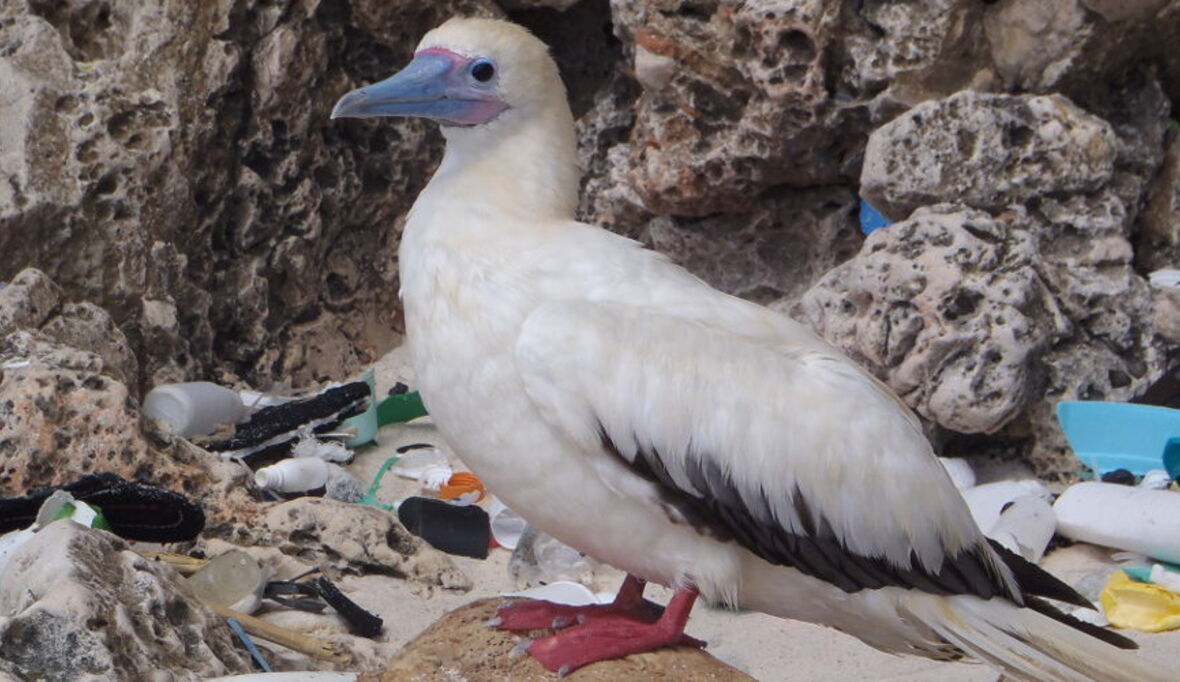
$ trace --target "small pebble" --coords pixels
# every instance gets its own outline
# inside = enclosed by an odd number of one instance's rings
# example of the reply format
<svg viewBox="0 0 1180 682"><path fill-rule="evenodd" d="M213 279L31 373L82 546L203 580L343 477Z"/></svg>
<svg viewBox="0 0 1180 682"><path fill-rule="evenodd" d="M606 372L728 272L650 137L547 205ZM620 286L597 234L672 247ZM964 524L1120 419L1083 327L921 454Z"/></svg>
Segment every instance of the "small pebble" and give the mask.
<svg viewBox="0 0 1180 682"><path fill-rule="evenodd" d="M1101 479L1103 482L1123 485L1135 485L1136 481L1135 475L1128 470L1121 468L1102 474Z"/></svg>

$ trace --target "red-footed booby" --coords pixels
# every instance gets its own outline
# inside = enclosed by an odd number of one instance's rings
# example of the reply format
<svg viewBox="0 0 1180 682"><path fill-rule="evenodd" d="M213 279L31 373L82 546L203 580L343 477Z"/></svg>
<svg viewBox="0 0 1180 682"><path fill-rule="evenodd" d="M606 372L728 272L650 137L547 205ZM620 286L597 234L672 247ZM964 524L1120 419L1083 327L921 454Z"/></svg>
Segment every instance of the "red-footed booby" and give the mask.
<svg viewBox="0 0 1180 682"><path fill-rule="evenodd" d="M566 608L541 602L504 607L493 625L516 631L566 626L553 635L527 643L527 650L551 671L565 672L595 661L672 645L703 645L683 633L695 597L835 627L882 650L949 660L967 653L1023 679L1157 679L1148 664L1118 649L1134 647L1129 639L1064 616L1045 597L1091 606L1069 587L983 536L910 411L885 386L808 330L785 316L719 292L639 243L574 220L578 186L574 125L558 71L544 44L518 25L487 19L452 19L424 36L411 63L391 78L344 95L332 117L421 116L441 122L447 152L407 219L399 255L407 337L424 402L449 445L507 504L549 534L630 574L612 605ZM661 616L647 610L641 595L646 580L677 590Z"/></svg>

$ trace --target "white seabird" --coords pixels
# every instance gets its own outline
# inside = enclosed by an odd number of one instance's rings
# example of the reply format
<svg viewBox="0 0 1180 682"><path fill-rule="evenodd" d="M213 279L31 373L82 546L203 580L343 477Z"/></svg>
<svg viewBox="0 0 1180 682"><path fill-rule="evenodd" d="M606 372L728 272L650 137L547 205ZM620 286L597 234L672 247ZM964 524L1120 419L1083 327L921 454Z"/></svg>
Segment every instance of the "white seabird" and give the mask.
<svg viewBox="0 0 1180 682"><path fill-rule="evenodd" d="M440 121L447 144L444 159L409 214L398 255L408 340L424 401L447 442L496 494L538 528L630 574L613 605L571 608L539 603L503 608L497 625L514 630L567 625L550 637L528 643L528 651L552 671L567 671L594 661L676 644L702 645L682 632L697 594L705 599L832 626L885 651L951 659L967 653L1021 679L1157 679L1148 663L1118 650L1134 644L1119 635L1067 618L1043 599L1049 597L1090 606L1074 590L983 536L908 409L883 385L831 346L785 316L719 292L640 244L574 219L578 187L574 126L559 73L544 44L518 25L486 19L454 19L424 36L410 65L391 78L344 95L332 117L420 116ZM647 611L641 598L644 580L677 588L662 616Z"/></svg>

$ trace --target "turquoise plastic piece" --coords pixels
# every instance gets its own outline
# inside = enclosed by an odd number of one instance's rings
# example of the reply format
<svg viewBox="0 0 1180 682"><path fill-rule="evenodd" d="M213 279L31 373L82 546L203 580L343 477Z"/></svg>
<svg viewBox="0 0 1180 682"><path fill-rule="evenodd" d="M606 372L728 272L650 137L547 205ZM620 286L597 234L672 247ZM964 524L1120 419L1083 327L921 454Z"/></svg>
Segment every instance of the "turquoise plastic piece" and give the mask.
<svg viewBox="0 0 1180 682"><path fill-rule="evenodd" d="M353 448L374 441L378 432L378 412L377 408L374 370L370 369L360 378L368 384L370 392L369 406L365 411L348 419L344 423L345 427L354 426L358 435L344 444L348 447Z"/></svg>
<svg viewBox="0 0 1180 682"><path fill-rule="evenodd" d="M1164 469L1164 452L1171 439L1180 436L1180 410L1154 406L1128 403L1087 401L1064 401L1057 404L1057 415L1063 431L1078 459L1088 467L1100 474L1122 468L1141 476L1151 470Z"/></svg>

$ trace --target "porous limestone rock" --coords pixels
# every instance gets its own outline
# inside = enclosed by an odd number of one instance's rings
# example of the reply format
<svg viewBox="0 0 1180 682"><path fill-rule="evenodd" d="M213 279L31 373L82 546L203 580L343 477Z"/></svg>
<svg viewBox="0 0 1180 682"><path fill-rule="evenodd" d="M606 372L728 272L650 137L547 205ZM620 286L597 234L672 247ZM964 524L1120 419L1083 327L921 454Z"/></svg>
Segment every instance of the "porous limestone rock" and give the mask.
<svg viewBox="0 0 1180 682"><path fill-rule="evenodd" d="M1147 194L1143 210L1139 218L1136 248L1136 264L1146 272L1164 268L1180 268L1180 127L1170 133L1163 163Z"/></svg>
<svg viewBox="0 0 1180 682"><path fill-rule="evenodd" d="M457 568L448 556L432 548L406 530L389 512L365 505L345 503L325 498L303 497L269 507L261 521L262 532L254 534L260 543L275 546L283 553L313 565L330 565L338 570L354 574L380 574L414 581L428 588L434 586L445 589L466 590L471 588L471 580Z"/></svg>
<svg viewBox="0 0 1180 682"><path fill-rule="evenodd" d="M333 100L351 88L383 78L407 61L421 34L453 14L496 14L495 6L484 0L361 2L289 0L194 3L175 0L144 5L136 0L32 1L0 4L0 83L9 95L0 105L0 280L32 263L45 271L75 300L88 300L108 310L142 362L144 383L205 375L216 365L262 382L277 379L306 384L372 360L397 341L396 221L408 208L441 150L441 137L424 121L329 122Z"/></svg>
<svg viewBox="0 0 1180 682"><path fill-rule="evenodd" d="M1163 342L1154 327L1152 291L1131 266L1132 253L1118 216L1086 214L1084 201L1065 208L1049 204L1032 212L1017 205L995 214L946 203L919 209L908 219L872 233L857 256L829 272L794 306L793 313L880 376L924 417L951 432L1000 434L1014 441L1026 440L1029 460L1043 476L1068 476L1077 469L1052 412L1058 400L1126 400L1141 392L1163 373L1165 357Z"/></svg>
<svg viewBox="0 0 1180 682"><path fill-rule="evenodd" d="M555 677L528 655L510 655L522 637L486 626L503 600L498 598L478 601L449 613L404 647L382 672L361 675L358 682L445 682L453 680L513 680L519 682L545 682ZM613 682L617 680L662 680L681 682L750 682L753 678L695 648L678 646L593 664L571 672L563 678L572 682ZM534 635L542 636L549 631L537 631Z"/></svg>
<svg viewBox="0 0 1180 682"><path fill-rule="evenodd" d="M105 362L94 353L64 346L38 333L24 330L0 338L0 497L18 497L47 486L66 485L89 473L113 472L129 480L139 480L187 495L206 510L208 532L227 532L227 528L250 521L255 509L244 484L245 472L141 419L125 385L104 372Z"/></svg>
<svg viewBox="0 0 1180 682"><path fill-rule="evenodd" d="M35 329L40 327L58 307L61 302L61 289L44 273L32 267L19 272L10 282L0 284L0 336L21 329Z"/></svg>
<svg viewBox="0 0 1180 682"><path fill-rule="evenodd" d="M1117 139L1109 123L1085 112L1065 98L1057 95L1030 97L962 92L947 98L920 104L872 133L867 146L861 180L861 193L877 208L894 219L904 218L919 206L953 200L972 207L996 210L1013 203L1023 203L1045 195L1095 191L1112 180Z"/></svg>
<svg viewBox="0 0 1180 682"><path fill-rule="evenodd" d="M943 205L917 211L911 218L870 234L859 256L828 273L802 300L795 313L828 339L880 374L919 414L947 428L967 433L994 433L1023 410L1037 387L1036 362L1053 342L1069 331L1069 324L1036 271L1037 245L1022 225L1028 218L1018 211L995 218L981 211Z"/></svg>
<svg viewBox="0 0 1180 682"><path fill-rule="evenodd" d="M142 558L117 536L66 520L49 524L16 551L0 577L0 669L21 679L85 680L200 680L216 676L249 672L253 667L247 654L238 646L224 621L186 593L173 571Z"/></svg>

